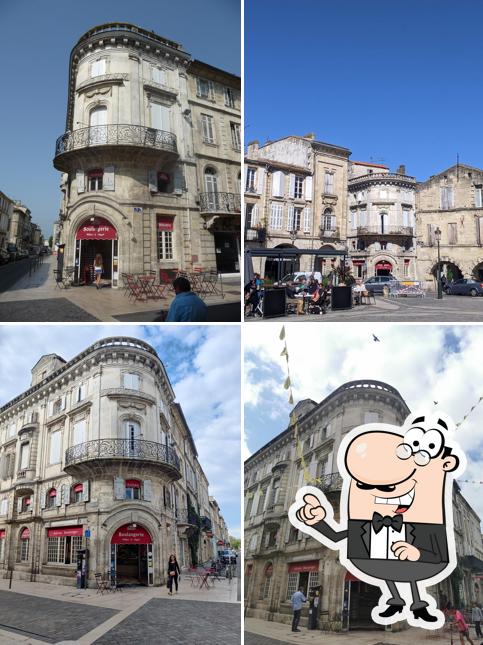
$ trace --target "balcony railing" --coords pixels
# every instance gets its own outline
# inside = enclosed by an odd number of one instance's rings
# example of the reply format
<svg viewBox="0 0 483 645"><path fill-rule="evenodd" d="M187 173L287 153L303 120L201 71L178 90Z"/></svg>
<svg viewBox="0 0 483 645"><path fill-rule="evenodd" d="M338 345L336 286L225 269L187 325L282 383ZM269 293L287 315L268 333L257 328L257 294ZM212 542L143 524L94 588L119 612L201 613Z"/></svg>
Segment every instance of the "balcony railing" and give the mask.
<svg viewBox="0 0 483 645"><path fill-rule="evenodd" d="M318 477L318 481L315 486L324 492L340 491L342 487L342 476L338 473L329 473L331 474L322 475Z"/></svg>
<svg viewBox="0 0 483 645"><path fill-rule="evenodd" d="M340 236L339 232L339 228L324 228L322 225L319 230L320 230L320 237L323 238L339 238Z"/></svg>
<svg viewBox="0 0 483 645"><path fill-rule="evenodd" d="M197 519L195 514L189 512L188 508L183 508L179 509L176 509L176 520L177 524L187 524L197 526Z"/></svg>
<svg viewBox="0 0 483 645"><path fill-rule="evenodd" d="M392 226L388 225L383 227L382 226L360 227L357 228L357 236L387 236L394 235L399 236L414 237L414 228L407 226Z"/></svg>
<svg viewBox="0 0 483 645"><path fill-rule="evenodd" d="M202 516L201 519L201 526L202 530L207 531L211 531L212 529L212 523L210 518L206 516Z"/></svg>
<svg viewBox="0 0 483 645"><path fill-rule="evenodd" d="M75 445L67 449L65 457L65 465L66 467L88 461L122 458L131 460L152 461L167 464L180 471L180 464L179 459L174 450L164 444L137 439L101 439Z"/></svg>
<svg viewBox="0 0 483 645"><path fill-rule="evenodd" d="M120 145L151 148L176 153L177 149L176 136L172 133L142 126L126 124L115 124L111 125L100 125L83 128L68 132L58 138L56 142L55 155L57 156L78 149L108 145Z"/></svg>
<svg viewBox="0 0 483 645"><path fill-rule="evenodd" d="M200 193L200 212L217 213L241 213L241 200L240 195L235 193L215 192L207 192L203 193Z"/></svg>

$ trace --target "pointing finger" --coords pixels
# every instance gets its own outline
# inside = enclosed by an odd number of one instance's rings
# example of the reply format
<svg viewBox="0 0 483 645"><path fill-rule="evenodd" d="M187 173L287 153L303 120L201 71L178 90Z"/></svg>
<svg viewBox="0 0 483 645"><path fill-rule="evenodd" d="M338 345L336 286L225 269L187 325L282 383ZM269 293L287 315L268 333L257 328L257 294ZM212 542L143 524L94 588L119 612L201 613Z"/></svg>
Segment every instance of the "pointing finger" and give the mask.
<svg viewBox="0 0 483 645"><path fill-rule="evenodd" d="M313 507L319 507L321 504L319 498L312 494L305 494L303 498L304 502L309 505Z"/></svg>

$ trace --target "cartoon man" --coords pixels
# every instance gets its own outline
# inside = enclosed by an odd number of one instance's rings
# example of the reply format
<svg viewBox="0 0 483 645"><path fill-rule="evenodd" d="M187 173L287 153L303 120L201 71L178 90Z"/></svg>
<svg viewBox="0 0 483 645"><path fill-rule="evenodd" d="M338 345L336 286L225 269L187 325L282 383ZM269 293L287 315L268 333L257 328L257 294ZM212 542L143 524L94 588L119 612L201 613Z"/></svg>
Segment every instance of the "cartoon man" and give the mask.
<svg viewBox="0 0 483 645"><path fill-rule="evenodd" d="M373 608L372 617L376 623L387 625L404 617L412 625L434 630L444 624L444 615L437 609L434 599L426 593L426 586L442 581L456 566L452 513L452 479L464 470L465 456L448 436L454 425L448 417L439 413L434 419L429 415L411 415L402 427L380 424L368 424L354 429L342 440L338 454L338 467L343 479L339 525L333 521L333 510L324 494L318 489L310 486L300 489L289 511L289 519L294 526L333 549L340 549L340 562L358 578L380 587L383 592L378 607Z"/></svg>

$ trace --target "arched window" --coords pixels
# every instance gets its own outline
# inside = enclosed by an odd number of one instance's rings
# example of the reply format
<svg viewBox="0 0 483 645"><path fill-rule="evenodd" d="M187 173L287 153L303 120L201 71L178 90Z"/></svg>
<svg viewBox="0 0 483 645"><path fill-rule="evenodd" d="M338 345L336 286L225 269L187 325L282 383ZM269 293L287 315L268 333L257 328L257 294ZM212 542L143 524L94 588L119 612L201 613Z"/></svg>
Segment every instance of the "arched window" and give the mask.
<svg viewBox="0 0 483 645"><path fill-rule="evenodd" d="M71 488L71 503L79 503L83 501L83 484L81 483L75 483Z"/></svg>
<svg viewBox="0 0 483 645"><path fill-rule="evenodd" d="M214 193L218 192L217 181L217 174L215 169L210 167L205 169L205 174L204 172L205 180L205 188L206 192L210 193Z"/></svg>
<svg viewBox="0 0 483 645"><path fill-rule="evenodd" d="M26 495L22 497L21 497L19 501L19 509L21 513L25 513L31 510L31 497L30 495Z"/></svg>
<svg viewBox="0 0 483 645"><path fill-rule="evenodd" d="M271 586L273 571L273 565L270 561L266 566L264 572L264 578L261 586L261 590L260 599L267 599L270 594Z"/></svg>
<svg viewBox="0 0 483 645"><path fill-rule="evenodd" d="M52 508L56 506L57 496L57 492L56 488L52 488L48 491L46 499L46 508Z"/></svg>
<svg viewBox="0 0 483 645"><path fill-rule="evenodd" d="M19 539L17 559L18 562L27 562L29 559L29 552L30 532L30 528L24 527L26 528L21 529Z"/></svg>
<svg viewBox="0 0 483 645"><path fill-rule="evenodd" d="M322 215L321 221L321 225L322 229L327 231L331 231L335 229L335 218L331 208L326 208Z"/></svg>
<svg viewBox="0 0 483 645"><path fill-rule="evenodd" d="M141 481L134 479L125 479L125 498L132 500L137 499L135 500L141 499Z"/></svg>

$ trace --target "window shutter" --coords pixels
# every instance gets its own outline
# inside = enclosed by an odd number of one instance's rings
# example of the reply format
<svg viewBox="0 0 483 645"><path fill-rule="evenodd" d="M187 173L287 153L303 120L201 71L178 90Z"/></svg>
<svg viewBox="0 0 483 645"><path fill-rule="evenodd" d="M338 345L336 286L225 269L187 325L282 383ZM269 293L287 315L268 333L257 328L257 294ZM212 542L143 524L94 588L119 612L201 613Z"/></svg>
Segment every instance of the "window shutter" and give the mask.
<svg viewBox="0 0 483 645"><path fill-rule="evenodd" d="M64 505L68 505L70 502L70 488L68 484L63 484L61 488L61 504Z"/></svg>
<svg viewBox="0 0 483 645"><path fill-rule="evenodd" d="M265 168L258 167L257 172L257 192L258 194L262 194L264 189L265 173L266 174Z"/></svg>
<svg viewBox="0 0 483 645"><path fill-rule="evenodd" d="M46 505L46 492L45 490L41 490L40 495L40 507L41 509L45 509Z"/></svg>
<svg viewBox="0 0 483 645"><path fill-rule="evenodd" d="M66 406L66 395L65 395L61 397L61 410L65 410Z"/></svg>
<svg viewBox="0 0 483 645"><path fill-rule="evenodd" d="M88 480L82 483L83 488L82 495L82 502L88 502L90 498L90 485Z"/></svg>
<svg viewBox="0 0 483 645"><path fill-rule="evenodd" d="M449 209L454 208L454 192L453 187L448 187L447 190L447 196L448 206L447 206Z"/></svg>
<svg viewBox="0 0 483 645"><path fill-rule="evenodd" d="M308 201L312 201L313 176L307 176L305 179L305 199Z"/></svg>
<svg viewBox="0 0 483 645"><path fill-rule="evenodd" d="M151 480L144 480L144 487L143 496L145 501L147 501L151 502L152 500L152 485Z"/></svg>
<svg viewBox="0 0 483 645"><path fill-rule="evenodd" d="M285 543L288 543L290 540L290 536L292 525L290 522L287 522L287 524L285 534Z"/></svg>
<svg viewBox="0 0 483 645"><path fill-rule="evenodd" d="M337 216L333 215L331 217L331 230L333 230L334 231L336 227L336 217Z"/></svg>
<svg viewBox="0 0 483 645"><path fill-rule="evenodd" d="M22 498L18 498L17 501L17 513L19 513L20 514L22 510Z"/></svg>
<svg viewBox="0 0 483 645"><path fill-rule="evenodd" d="M290 198L294 198L295 192L295 175L291 173L289 176L289 196Z"/></svg>
<svg viewBox="0 0 483 645"><path fill-rule="evenodd" d="M267 533L265 535L265 548L267 548L269 544L270 535L271 534Z"/></svg>
<svg viewBox="0 0 483 645"><path fill-rule="evenodd" d="M269 226L272 230L276 228L277 214L277 204L273 203L271 205L271 209Z"/></svg>
<svg viewBox="0 0 483 645"><path fill-rule="evenodd" d="M183 170L180 166L175 169L174 176L174 188L176 193L180 193L184 191L186 188L185 180Z"/></svg>
<svg viewBox="0 0 483 645"><path fill-rule="evenodd" d="M77 193L79 194L84 192L85 190L85 178L84 171L82 170L77 170L76 173Z"/></svg>
<svg viewBox="0 0 483 645"><path fill-rule="evenodd" d="M210 99L214 98L214 86L213 81L209 80L208 82L209 88L209 97Z"/></svg>
<svg viewBox="0 0 483 645"><path fill-rule="evenodd" d="M49 417L52 416L53 416L53 409L54 403L53 401L49 401L48 407L48 411Z"/></svg>
<svg viewBox="0 0 483 645"><path fill-rule="evenodd" d="M115 478L114 481L114 499L119 500L123 500L125 497L125 483L124 479L120 478Z"/></svg>
<svg viewBox="0 0 483 645"><path fill-rule="evenodd" d="M252 227L258 225L259 221L258 209L258 205L254 205L253 209L252 210L252 217L251 221L252 223Z"/></svg>
<svg viewBox="0 0 483 645"><path fill-rule="evenodd" d="M87 388L85 384L82 384L80 387L80 398L81 402L86 396L86 392Z"/></svg>
<svg viewBox="0 0 483 645"><path fill-rule="evenodd" d="M282 171L276 171L272 176L272 196L277 197L283 197L283 180L284 176Z"/></svg>
<svg viewBox="0 0 483 645"><path fill-rule="evenodd" d="M148 171L148 180L149 188L150 192L157 192L157 178L156 171L152 169Z"/></svg>
<svg viewBox="0 0 483 645"><path fill-rule="evenodd" d="M304 212L304 232L306 233L310 233L311 229L311 208L309 207L305 207Z"/></svg>
<svg viewBox="0 0 483 645"><path fill-rule="evenodd" d="M59 491L59 489L57 489L56 502L56 506L59 507L62 505L62 496L63 498L62 492L62 488L61 486Z"/></svg>
<svg viewBox="0 0 483 645"><path fill-rule="evenodd" d="M7 462L6 455L3 453L0 457L0 479L4 480L5 479L6 479Z"/></svg>
<svg viewBox="0 0 483 645"><path fill-rule="evenodd" d="M113 165L104 167L103 184L103 189L109 191L115 191L115 169Z"/></svg>
<svg viewBox="0 0 483 645"><path fill-rule="evenodd" d="M247 165L244 165L244 181L245 191L247 187L247 181L248 169Z"/></svg>
<svg viewBox="0 0 483 645"><path fill-rule="evenodd" d="M294 230L293 229L294 223L294 207L291 205L289 205L288 210L287 230L290 231Z"/></svg>

